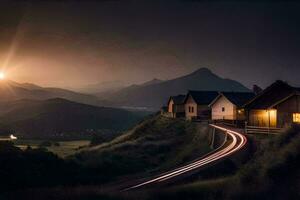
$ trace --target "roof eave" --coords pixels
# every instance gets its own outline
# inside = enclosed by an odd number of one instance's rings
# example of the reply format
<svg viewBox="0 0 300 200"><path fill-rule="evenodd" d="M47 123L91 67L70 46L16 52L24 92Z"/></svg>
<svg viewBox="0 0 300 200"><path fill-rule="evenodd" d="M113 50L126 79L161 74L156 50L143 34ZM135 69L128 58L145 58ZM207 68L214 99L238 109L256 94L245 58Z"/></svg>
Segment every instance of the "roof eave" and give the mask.
<svg viewBox="0 0 300 200"><path fill-rule="evenodd" d="M215 98L208 106L208 107L212 107L215 102L221 97L225 95L222 94L222 92L219 92L219 93Z"/></svg>
<svg viewBox="0 0 300 200"><path fill-rule="evenodd" d="M270 109L287 100L293 96L296 95L300 95L298 92L292 92L291 94L284 98L276 102L267 108Z"/></svg>

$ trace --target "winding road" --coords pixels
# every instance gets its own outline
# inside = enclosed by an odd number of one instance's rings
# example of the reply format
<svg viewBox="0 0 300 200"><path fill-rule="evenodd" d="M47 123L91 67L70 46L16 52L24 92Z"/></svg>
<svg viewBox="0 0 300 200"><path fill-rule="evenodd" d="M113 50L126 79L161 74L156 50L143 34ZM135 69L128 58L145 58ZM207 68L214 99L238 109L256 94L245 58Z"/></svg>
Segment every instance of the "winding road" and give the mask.
<svg viewBox="0 0 300 200"><path fill-rule="evenodd" d="M230 137L232 142L227 145L226 147L218 149L218 150L189 164L165 173L158 176L157 177L141 183L127 188L122 191L126 191L135 189L139 188L152 184L159 183L175 178L192 171L200 168L217 161L225 158L238 151L242 148L244 147L247 142L247 138L242 134L237 131L227 127L223 127L218 125L210 124L210 126L223 131Z"/></svg>

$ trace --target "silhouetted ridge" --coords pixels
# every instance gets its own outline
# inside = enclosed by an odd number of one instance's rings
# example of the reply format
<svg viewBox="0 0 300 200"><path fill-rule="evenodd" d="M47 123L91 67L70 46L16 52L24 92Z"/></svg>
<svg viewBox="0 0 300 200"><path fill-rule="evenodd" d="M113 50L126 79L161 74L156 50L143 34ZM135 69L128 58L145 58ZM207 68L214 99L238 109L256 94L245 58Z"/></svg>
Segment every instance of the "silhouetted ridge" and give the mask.
<svg viewBox="0 0 300 200"><path fill-rule="evenodd" d="M200 76L209 75L216 75L214 74L213 74L211 70L207 68L203 67L205 68L200 68L197 70L191 73L190 75L202 75Z"/></svg>
<svg viewBox="0 0 300 200"><path fill-rule="evenodd" d="M124 130L133 125L142 117L136 114L122 109L105 107L100 107L73 102L62 98L52 98L54 99L42 100L27 100L29 99L8 102L0 104L0 129L5 128L11 130L10 132L23 137L31 137L40 138L62 136L68 136L71 134L83 134L88 133L88 130L92 130L100 132L103 131L112 131L112 132Z"/></svg>
<svg viewBox="0 0 300 200"><path fill-rule="evenodd" d="M116 92L105 95L102 94L100 97L107 101L112 102L116 105L122 106L139 107L145 107L151 109L158 109L165 104L166 104L170 96L175 96L179 94L185 94L189 91L187 90L212 91L243 92L249 92L250 90L237 81L222 78L213 73L212 71L207 68L200 68L190 74L170 80L160 82L155 84L145 85L133 86L125 88Z"/></svg>

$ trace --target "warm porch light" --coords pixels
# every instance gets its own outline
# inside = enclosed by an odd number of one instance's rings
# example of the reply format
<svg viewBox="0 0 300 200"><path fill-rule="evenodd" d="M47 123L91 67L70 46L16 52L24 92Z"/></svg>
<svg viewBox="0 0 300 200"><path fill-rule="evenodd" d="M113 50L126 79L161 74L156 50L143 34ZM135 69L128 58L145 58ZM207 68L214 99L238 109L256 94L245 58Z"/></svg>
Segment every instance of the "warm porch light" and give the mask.
<svg viewBox="0 0 300 200"><path fill-rule="evenodd" d="M275 109L270 109L266 110L266 112L268 120L268 126L272 127L276 127L277 125L277 110Z"/></svg>
<svg viewBox="0 0 300 200"><path fill-rule="evenodd" d="M275 109L271 109L267 111L269 112L271 116L276 114L276 110Z"/></svg>

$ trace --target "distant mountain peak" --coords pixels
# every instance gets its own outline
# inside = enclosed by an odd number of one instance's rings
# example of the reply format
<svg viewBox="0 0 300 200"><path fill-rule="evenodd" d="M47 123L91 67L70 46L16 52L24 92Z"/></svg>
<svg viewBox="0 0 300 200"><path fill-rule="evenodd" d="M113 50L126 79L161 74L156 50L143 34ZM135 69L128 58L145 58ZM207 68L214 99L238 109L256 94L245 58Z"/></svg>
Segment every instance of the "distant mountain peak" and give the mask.
<svg viewBox="0 0 300 200"><path fill-rule="evenodd" d="M153 78L153 79L148 82L153 81L163 81L157 78Z"/></svg>
<svg viewBox="0 0 300 200"><path fill-rule="evenodd" d="M191 73L191 75L198 74L213 74L213 72L209 69L205 67L201 67L203 68L200 68L195 71Z"/></svg>
<svg viewBox="0 0 300 200"><path fill-rule="evenodd" d="M12 86L14 86L22 88L29 90L36 90L43 89L43 87L37 85L32 83L24 82L26 83L21 83L11 80L6 80L6 83Z"/></svg>
<svg viewBox="0 0 300 200"><path fill-rule="evenodd" d="M180 94L186 94L187 90L212 91L221 91L248 92L250 90L237 81L226 79L217 75L207 68L199 68L199 69L187 75L179 77L159 83L151 84L144 84L134 87L126 88L115 93L110 95L106 95L104 99L115 103L114 105L126 106L135 107L145 107L151 109L157 109L166 103L169 97Z"/></svg>
<svg viewBox="0 0 300 200"><path fill-rule="evenodd" d="M52 102L58 103L69 102L73 102L66 99L58 97L57 97L55 98L46 99L45 102L51 102L54 103Z"/></svg>
<svg viewBox="0 0 300 200"><path fill-rule="evenodd" d="M162 80L155 78L153 78L153 79L142 84L142 86L152 85L155 84L163 82Z"/></svg>

